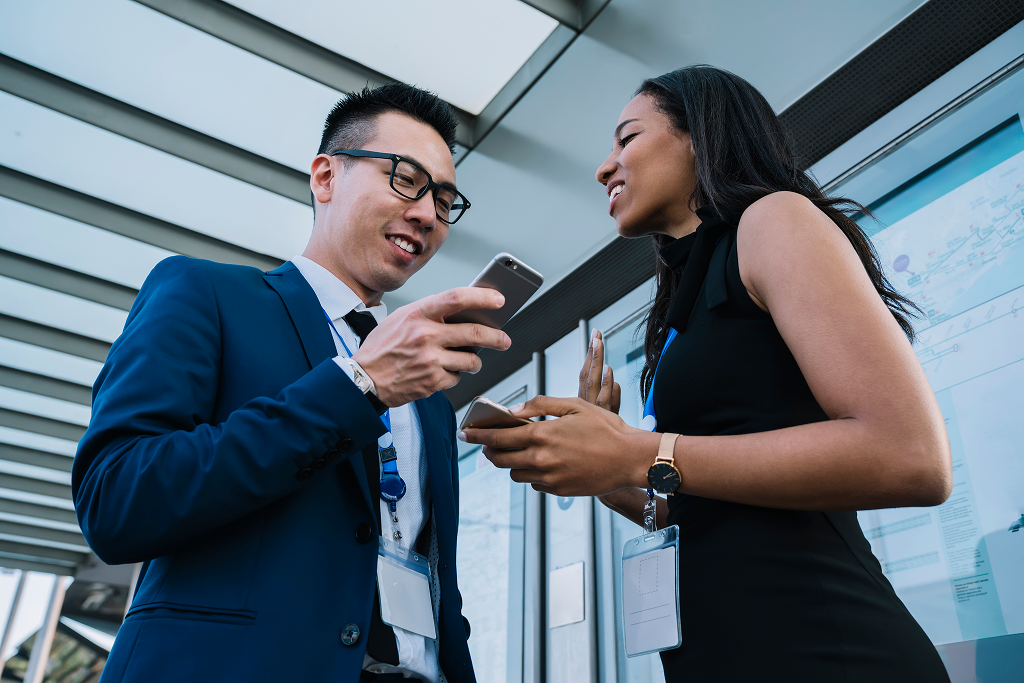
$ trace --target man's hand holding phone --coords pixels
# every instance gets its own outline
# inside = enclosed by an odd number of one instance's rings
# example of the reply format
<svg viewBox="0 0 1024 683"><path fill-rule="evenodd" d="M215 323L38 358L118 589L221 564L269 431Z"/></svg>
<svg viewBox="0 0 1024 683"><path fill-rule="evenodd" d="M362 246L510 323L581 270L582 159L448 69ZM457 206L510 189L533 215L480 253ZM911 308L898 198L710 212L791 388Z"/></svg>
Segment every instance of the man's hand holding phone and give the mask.
<svg viewBox="0 0 1024 683"><path fill-rule="evenodd" d="M437 294L397 309L367 336L353 357L373 381L379 398L387 406L400 406L451 387L459 382L461 372L477 373L481 367L480 358L474 353L454 349L470 347L482 347L502 351L510 348L511 340L503 331L480 324L471 323L445 324L444 319L465 310L497 310L505 304L505 298L499 291L478 287L460 287Z"/></svg>

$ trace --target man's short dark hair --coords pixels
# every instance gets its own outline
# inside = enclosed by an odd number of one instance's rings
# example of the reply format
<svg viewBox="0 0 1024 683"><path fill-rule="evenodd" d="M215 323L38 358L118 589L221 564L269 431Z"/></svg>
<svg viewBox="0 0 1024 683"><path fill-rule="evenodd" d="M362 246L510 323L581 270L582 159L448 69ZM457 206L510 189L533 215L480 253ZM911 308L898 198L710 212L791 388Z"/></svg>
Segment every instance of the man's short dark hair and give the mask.
<svg viewBox="0 0 1024 683"><path fill-rule="evenodd" d="M450 151L454 154L458 118L453 108L433 93L407 84L395 82L373 88L366 87L362 91L349 93L335 105L326 119L318 154L327 154L342 149L358 148L375 135L375 119L381 114L393 111L404 114L434 128L446 143Z"/></svg>
<svg viewBox="0 0 1024 683"><path fill-rule="evenodd" d="M359 148L376 135L376 120L379 115L389 112L402 113L431 127L441 136L454 156L458 118L452 106L433 93L404 83L394 82L374 88L364 87L361 91L349 93L334 106L326 119L318 154L330 154L338 150ZM346 165L353 162L351 158L345 157L344 161ZM314 210L317 202L313 198Z"/></svg>

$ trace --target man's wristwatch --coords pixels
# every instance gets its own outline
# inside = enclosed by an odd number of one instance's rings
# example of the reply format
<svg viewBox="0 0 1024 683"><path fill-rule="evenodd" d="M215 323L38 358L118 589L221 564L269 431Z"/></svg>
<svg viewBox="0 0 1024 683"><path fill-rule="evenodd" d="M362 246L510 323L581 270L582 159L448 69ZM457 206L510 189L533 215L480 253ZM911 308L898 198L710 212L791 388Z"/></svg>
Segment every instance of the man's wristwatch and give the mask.
<svg viewBox="0 0 1024 683"><path fill-rule="evenodd" d="M650 488L659 493L672 494L680 487L682 478L681 474L674 464L674 447L678 434L664 433L660 441L658 454L653 465L648 470L648 481Z"/></svg>
<svg viewBox="0 0 1024 683"><path fill-rule="evenodd" d="M355 360L351 358L346 358L345 360L352 371L353 381L358 389L365 395L380 416L389 409L378 397L375 386L372 380Z"/></svg>

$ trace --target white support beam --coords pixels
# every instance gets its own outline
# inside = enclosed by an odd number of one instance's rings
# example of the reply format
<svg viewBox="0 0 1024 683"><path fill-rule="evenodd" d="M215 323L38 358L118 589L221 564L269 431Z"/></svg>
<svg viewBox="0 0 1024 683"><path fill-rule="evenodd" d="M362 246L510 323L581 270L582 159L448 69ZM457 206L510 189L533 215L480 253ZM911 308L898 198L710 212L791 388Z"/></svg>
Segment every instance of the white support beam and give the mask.
<svg viewBox="0 0 1024 683"><path fill-rule="evenodd" d="M35 638L27 671L24 679L25 683L42 683L46 670L46 666L59 619L67 583L67 579L63 576L56 576L43 623Z"/></svg>

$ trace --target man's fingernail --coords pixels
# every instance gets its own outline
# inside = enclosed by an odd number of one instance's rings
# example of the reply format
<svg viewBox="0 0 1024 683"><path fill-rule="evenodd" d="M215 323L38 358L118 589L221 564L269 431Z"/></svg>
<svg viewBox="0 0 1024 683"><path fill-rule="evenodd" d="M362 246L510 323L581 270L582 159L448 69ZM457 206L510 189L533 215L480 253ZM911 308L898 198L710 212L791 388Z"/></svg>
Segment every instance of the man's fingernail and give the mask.
<svg viewBox="0 0 1024 683"><path fill-rule="evenodd" d="M524 405L524 403L518 403L510 407L510 411L514 412L518 412L523 409Z"/></svg>
<svg viewBox="0 0 1024 683"><path fill-rule="evenodd" d="M506 333L505 340L505 347L506 349L510 348L510 347L512 343L510 338Z"/></svg>
<svg viewBox="0 0 1024 683"><path fill-rule="evenodd" d="M466 436L464 432L463 431L459 431L456 436L457 436L457 439L463 442L466 442Z"/></svg>
<svg viewBox="0 0 1024 683"><path fill-rule="evenodd" d="M504 305L505 301L505 297L499 292L496 292L495 297L495 302L499 307Z"/></svg>
<svg viewBox="0 0 1024 683"><path fill-rule="evenodd" d="M605 365L604 368L604 374L607 375L611 372L611 369L609 365Z"/></svg>
<svg viewBox="0 0 1024 683"><path fill-rule="evenodd" d="M599 330L596 328L595 327L592 331L591 336L592 339L597 338L595 337L599 334Z"/></svg>

